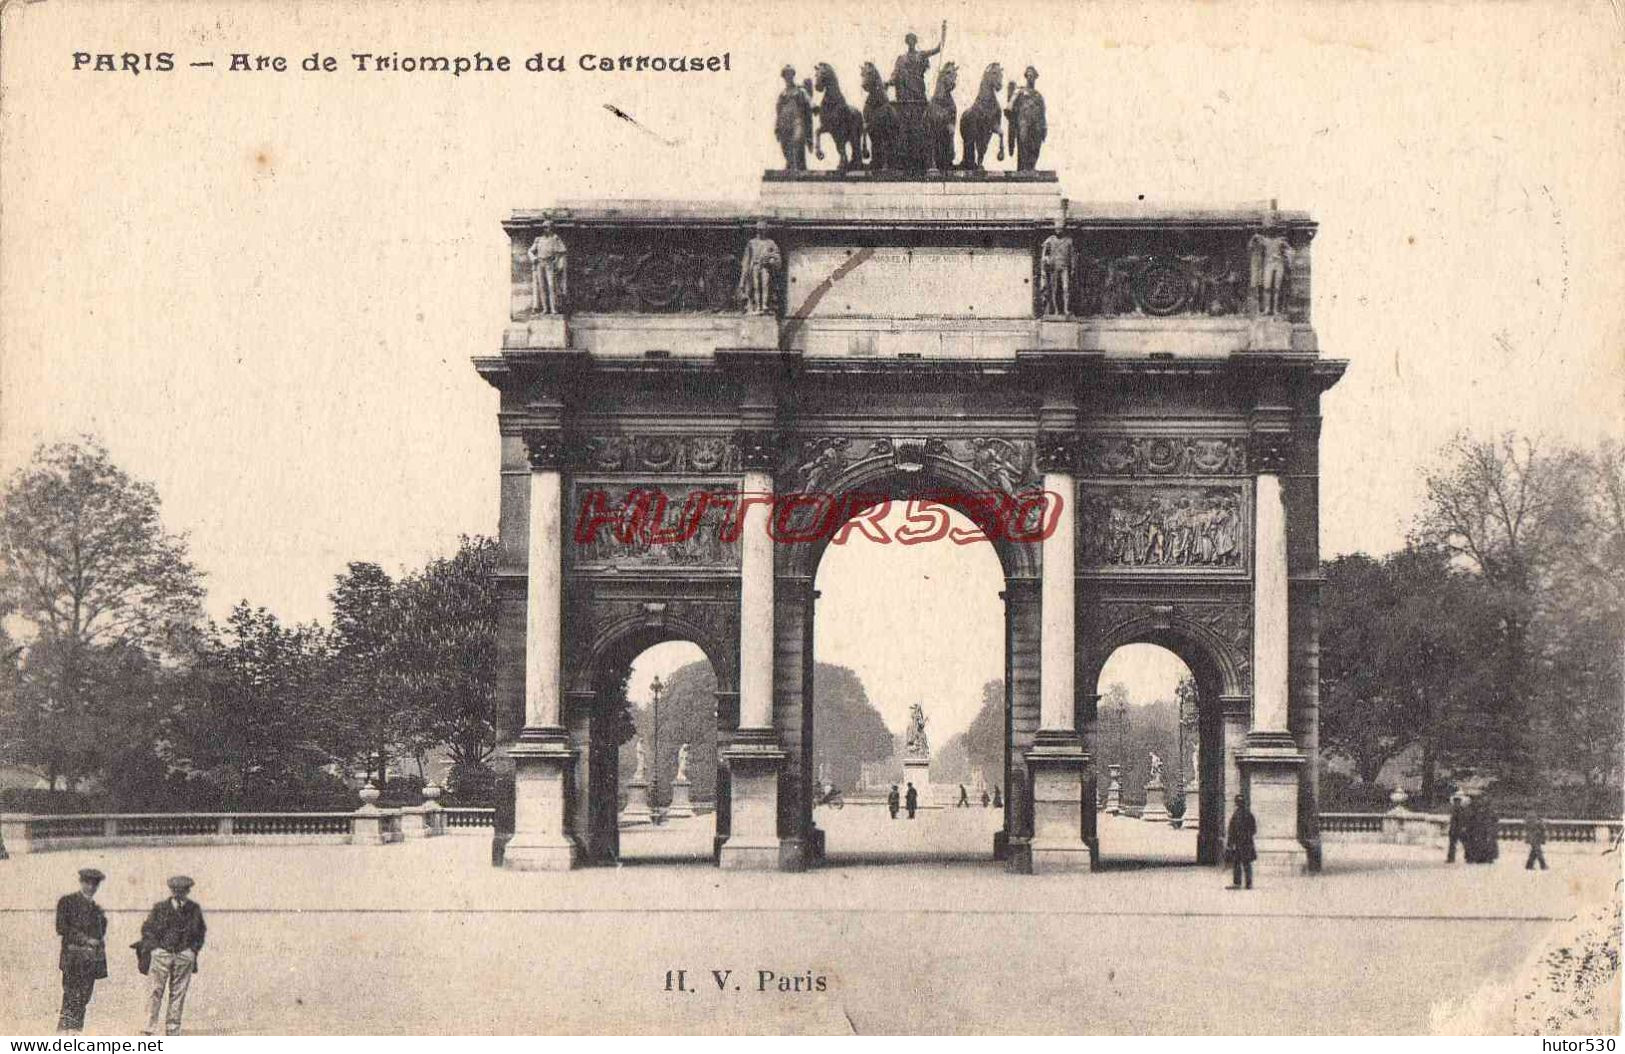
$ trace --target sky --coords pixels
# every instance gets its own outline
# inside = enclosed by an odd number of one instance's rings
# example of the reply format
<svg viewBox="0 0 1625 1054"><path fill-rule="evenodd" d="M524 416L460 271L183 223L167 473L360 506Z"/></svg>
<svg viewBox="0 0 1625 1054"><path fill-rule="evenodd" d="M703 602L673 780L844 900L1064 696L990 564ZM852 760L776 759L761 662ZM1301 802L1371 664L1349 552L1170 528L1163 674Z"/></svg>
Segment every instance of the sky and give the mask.
<svg viewBox="0 0 1625 1054"><path fill-rule="evenodd" d="M496 351L508 308L506 213L573 197L735 199L748 208L762 169L778 162L770 124L780 65L831 61L852 95L862 60L887 67L910 28L931 44L946 17L949 58L974 76L988 61L1038 66L1051 128L1042 156L1073 200L1178 203L1278 202L1315 215L1313 315L1323 352L1352 364L1324 404L1321 544L1325 555L1397 547L1419 501L1421 472L1455 431L1514 428L1581 443L1621 431L1624 170L1618 16L1607 4L988 4L646 5L101 3L57 0L0 8L0 221L0 469L15 469L38 443L95 432L126 469L158 486L167 527L186 534L218 617L243 597L291 620L326 618L332 578L352 559L408 570L497 525L496 397L468 361ZM931 658L932 624L908 613L947 588L963 621L983 602L985 573L950 551L901 560L896 551L848 554L824 574L896 589L867 618L843 621L861 658L832 629L819 655L857 667L888 714L915 696L969 695L1003 660ZM464 54L728 53L731 72L695 77L569 72L484 75L228 72L230 52L346 56L353 51ZM71 54L83 50L175 52L173 73L75 73ZM825 613L852 602L845 587L829 589Z"/></svg>

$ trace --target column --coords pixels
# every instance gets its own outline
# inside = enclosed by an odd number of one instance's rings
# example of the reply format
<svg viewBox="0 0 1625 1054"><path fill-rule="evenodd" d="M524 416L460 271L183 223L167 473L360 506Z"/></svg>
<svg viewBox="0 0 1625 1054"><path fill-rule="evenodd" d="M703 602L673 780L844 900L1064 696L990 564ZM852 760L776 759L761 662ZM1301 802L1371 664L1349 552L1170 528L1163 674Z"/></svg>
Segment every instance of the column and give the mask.
<svg viewBox="0 0 1625 1054"><path fill-rule="evenodd" d="M1091 866L1090 852L1083 836L1084 771L1088 762L1076 727L1075 574L1076 529L1074 467L1077 441L1070 432L1049 432L1040 437L1039 457L1044 489L1050 501L1060 501L1053 531L1042 540L1040 675L1040 726L1027 757L1032 783L1033 832L1030 850L1033 873L1085 870Z"/></svg>
<svg viewBox="0 0 1625 1054"><path fill-rule="evenodd" d="M740 516L740 627L739 726L726 755L731 774L731 831L718 856L723 869L756 870L780 868L778 822L779 775L787 755L780 747L773 722L774 654L774 552L768 529L774 485L772 470L776 445L771 435L764 432L741 433L740 444L744 460Z"/></svg>
<svg viewBox="0 0 1625 1054"><path fill-rule="evenodd" d="M1255 469L1253 679L1251 724L1239 762L1249 806L1258 821L1258 868L1268 870L1299 870L1306 860L1298 838L1298 799L1301 771L1306 759L1289 730L1289 648L1287 522L1280 481L1290 454L1290 433L1280 426L1254 430L1249 455Z"/></svg>
<svg viewBox="0 0 1625 1054"><path fill-rule="evenodd" d="M525 726L510 753L515 765L515 831L504 852L505 867L520 870L561 870L575 866L578 850L567 825L568 779L576 757L561 722L562 600L562 478L563 434L558 428L527 431L525 438L530 467L525 676Z"/></svg>

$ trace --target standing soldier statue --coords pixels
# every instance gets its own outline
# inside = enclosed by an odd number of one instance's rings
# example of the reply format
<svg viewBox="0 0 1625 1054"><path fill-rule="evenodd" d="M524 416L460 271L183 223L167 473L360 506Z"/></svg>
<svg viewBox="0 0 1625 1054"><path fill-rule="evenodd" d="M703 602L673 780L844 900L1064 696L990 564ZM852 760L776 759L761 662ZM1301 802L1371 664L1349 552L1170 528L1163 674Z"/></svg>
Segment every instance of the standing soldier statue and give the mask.
<svg viewBox="0 0 1625 1054"><path fill-rule="evenodd" d="M1042 243L1040 261L1044 315L1071 316L1073 276L1075 265L1075 253L1072 239L1065 232L1065 220L1056 219L1053 233Z"/></svg>
<svg viewBox="0 0 1625 1054"><path fill-rule="evenodd" d="M555 232L552 220L548 219L542 224L542 234L535 239L528 250L528 256L532 264L533 296L533 309L536 313L550 315L562 314L567 290L567 248L562 238Z"/></svg>
<svg viewBox="0 0 1625 1054"><path fill-rule="evenodd" d="M1013 81L1009 83L1005 113L1008 123L1008 139L1017 162L1017 171L1035 171L1041 149L1047 134L1047 121L1044 98L1035 88L1038 72L1035 67L1029 65L1024 72L1025 86L1018 89Z"/></svg>
<svg viewBox="0 0 1625 1054"><path fill-rule="evenodd" d="M785 158L785 171L806 171L806 153L813 148L812 129L813 102L811 96L811 84L797 85L795 68L786 64L780 72L785 84L776 100L775 134Z"/></svg>
<svg viewBox="0 0 1625 1054"><path fill-rule="evenodd" d="M782 255L776 242L766 236L768 225L764 220L755 224L755 236L748 241L742 259L737 294L744 302L747 314L769 314L773 306L773 291L777 273L782 269Z"/></svg>
<svg viewBox="0 0 1625 1054"><path fill-rule="evenodd" d="M1283 312L1292 253L1288 240L1275 225L1274 219L1267 220L1263 230L1252 235L1249 241L1251 269L1251 283L1257 314L1273 316Z"/></svg>

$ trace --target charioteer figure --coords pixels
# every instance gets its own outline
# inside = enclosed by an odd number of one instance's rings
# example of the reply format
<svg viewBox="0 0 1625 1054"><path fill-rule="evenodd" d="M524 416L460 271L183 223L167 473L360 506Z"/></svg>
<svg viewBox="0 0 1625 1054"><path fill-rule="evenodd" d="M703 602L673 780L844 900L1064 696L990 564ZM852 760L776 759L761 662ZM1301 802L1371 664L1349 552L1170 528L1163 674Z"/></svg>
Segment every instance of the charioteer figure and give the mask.
<svg viewBox="0 0 1625 1054"><path fill-rule="evenodd" d="M933 49L919 50L917 35L910 31L905 37L906 51L895 59L893 73L887 84L893 88L899 125L901 165L906 171L925 171L930 161L926 124L926 108L929 101L925 78L932 57L940 53L945 45L947 20L943 20L938 45Z"/></svg>

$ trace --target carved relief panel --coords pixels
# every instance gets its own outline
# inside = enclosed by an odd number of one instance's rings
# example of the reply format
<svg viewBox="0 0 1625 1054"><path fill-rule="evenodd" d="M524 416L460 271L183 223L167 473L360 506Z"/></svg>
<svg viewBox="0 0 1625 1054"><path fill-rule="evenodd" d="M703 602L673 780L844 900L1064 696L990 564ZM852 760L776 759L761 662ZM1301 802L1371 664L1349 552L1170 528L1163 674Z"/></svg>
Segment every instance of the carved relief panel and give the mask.
<svg viewBox="0 0 1625 1054"><path fill-rule="evenodd" d="M570 506L565 510L566 545L571 569L579 571L696 570L736 571L739 565L739 541L724 536L737 497L737 485L715 482L674 480L655 483L583 478L572 481Z"/></svg>
<svg viewBox="0 0 1625 1054"><path fill-rule="evenodd" d="M1082 569L1103 573L1147 573L1240 574L1248 570L1251 547L1250 493L1246 484L1133 484L1085 483L1079 485L1079 562Z"/></svg>

